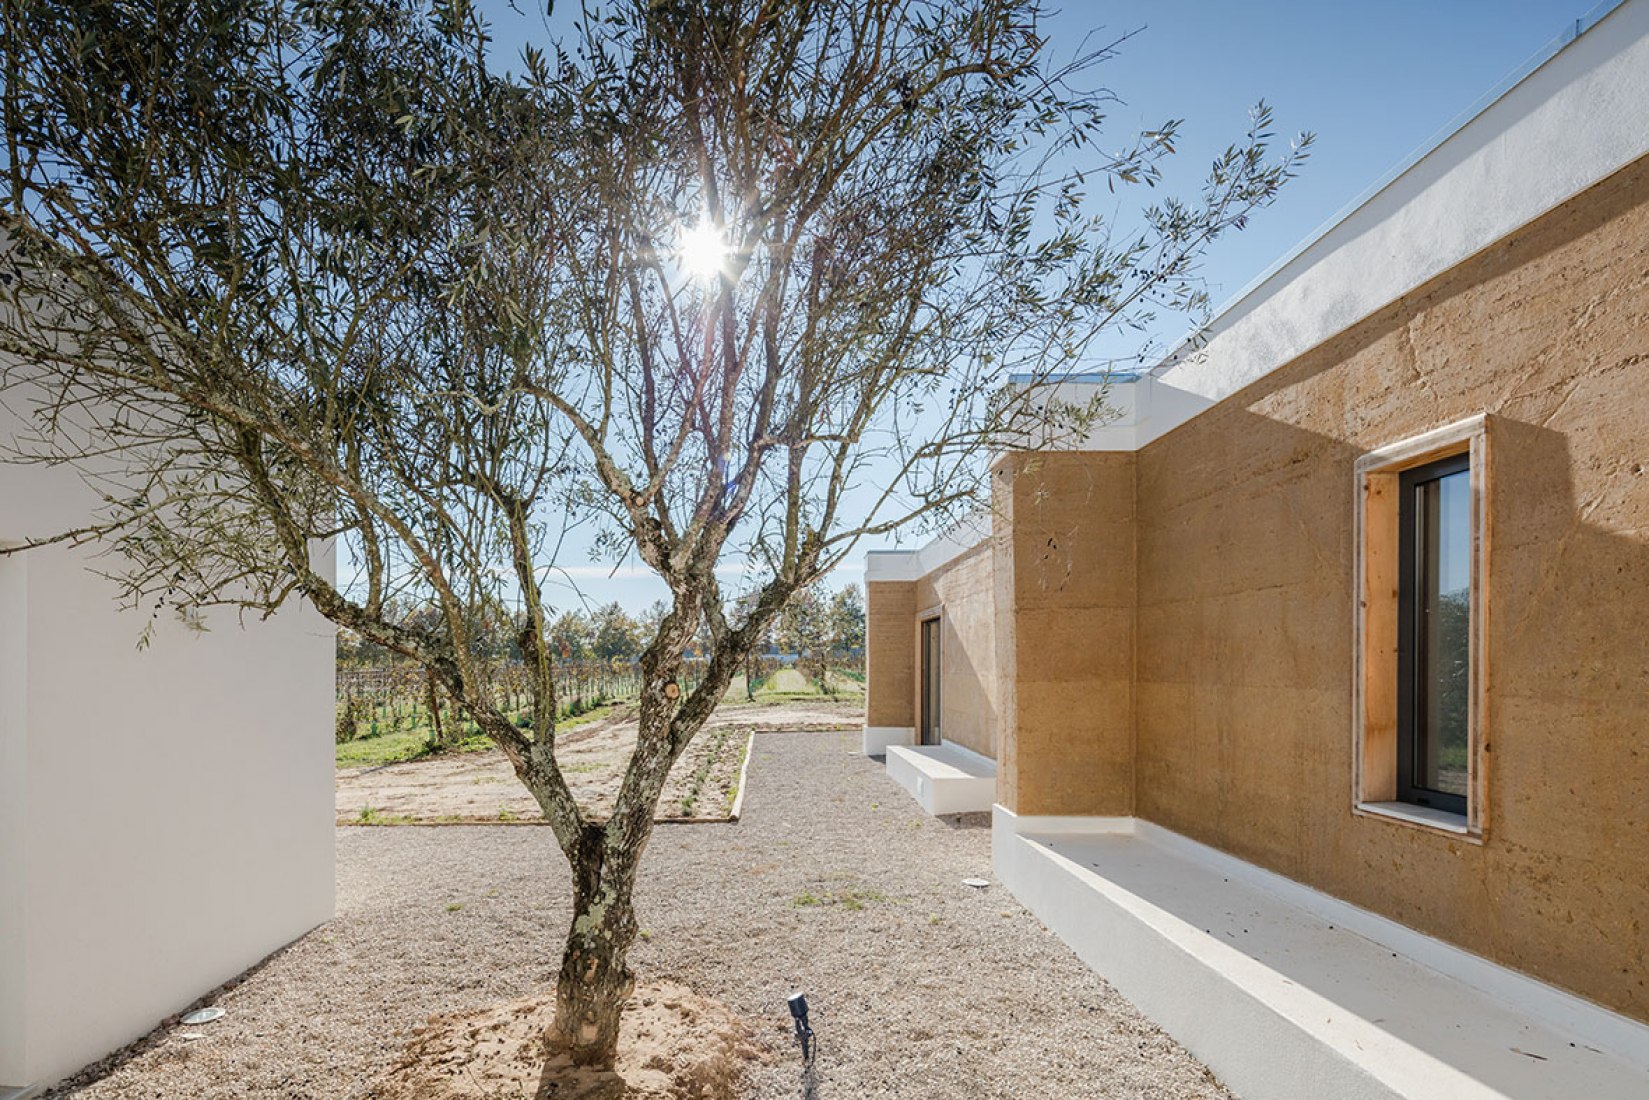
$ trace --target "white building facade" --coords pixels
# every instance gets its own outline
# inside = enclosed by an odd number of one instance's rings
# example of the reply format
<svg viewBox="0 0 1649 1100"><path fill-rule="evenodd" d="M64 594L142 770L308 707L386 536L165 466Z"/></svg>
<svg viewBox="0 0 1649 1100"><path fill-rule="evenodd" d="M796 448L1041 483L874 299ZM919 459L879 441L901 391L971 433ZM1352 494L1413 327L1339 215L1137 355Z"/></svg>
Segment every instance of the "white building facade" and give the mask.
<svg viewBox="0 0 1649 1100"><path fill-rule="evenodd" d="M163 618L149 647L137 649L146 617L118 609L114 585L90 570L114 565L87 551L50 547L0 557L0 1097L25 1096L124 1045L331 916L334 908L333 761L334 629L313 611L294 605L266 622L216 614L203 634ZM84 522L95 498L71 470L0 465L0 546L60 531ZM0 410L0 435L9 438L18 426Z"/></svg>

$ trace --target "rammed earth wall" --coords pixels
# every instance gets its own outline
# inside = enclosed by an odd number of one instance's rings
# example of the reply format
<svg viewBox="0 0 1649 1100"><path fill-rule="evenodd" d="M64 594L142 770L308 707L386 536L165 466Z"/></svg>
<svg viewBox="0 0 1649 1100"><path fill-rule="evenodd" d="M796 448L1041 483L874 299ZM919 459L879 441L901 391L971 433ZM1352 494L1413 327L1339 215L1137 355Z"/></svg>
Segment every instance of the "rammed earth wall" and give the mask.
<svg viewBox="0 0 1649 1100"><path fill-rule="evenodd" d="M1641 161L1142 449L1139 460L1136 810L1144 817L1645 1020L1649 1013L1649 834L1649 642L1649 162ZM1351 813L1355 458L1373 449L1479 413L1489 413L1485 835L1482 845Z"/></svg>
<svg viewBox="0 0 1649 1100"><path fill-rule="evenodd" d="M974 671L994 663L993 714L999 802L1021 814L1138 815L1645 1021L1649 1019L1649 911L1649 505L1649 161L1639 161L1135 452L1006 456L994 469L995 529L987 547L912 586L871 588L871 725L914 725L915 614L935 599L955 623L995 617L988 661L983 629L953 635ZM1488 414L1489 478L1482 843L1352 812L1356 458L1375 449L1477 414ZM976 574L989 558L989 588Z"/></svg>
<svg viewBox="0 0 1649 1100"><path fill-rule="evenodd" d="M991 545L987 541L934 571L915 583L915 601L918 617L927 610L942 609L940 631L940 727L943 739L987 756L994 756L998 717L997 706L998 680L994 634L996 626L991 600L993 584Z"/></svg>
<svg viewBox="0 0 1649 1100"><path fill-rule="evenodd" d="M915 627L915 583L907 581L866 581L867 636L866 641L867 678L866 725L874 727L911 727L915 726L914 693L916 659L912 638Z"/></svg>

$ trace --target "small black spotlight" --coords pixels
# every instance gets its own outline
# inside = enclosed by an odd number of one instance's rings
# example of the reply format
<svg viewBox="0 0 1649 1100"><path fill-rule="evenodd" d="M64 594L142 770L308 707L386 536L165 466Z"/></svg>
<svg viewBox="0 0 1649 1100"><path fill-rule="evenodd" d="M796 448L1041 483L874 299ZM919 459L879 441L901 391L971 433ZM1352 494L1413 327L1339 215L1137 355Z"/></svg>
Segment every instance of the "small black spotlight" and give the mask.
<svg viewBox="0 0 1649 1100"><path fill-rule="evenodd" d="M813 1050L813 1033L808 1022L808 1006L804 993L797 992L788 997L788 1006L794 1021L796 1036L803 1054L804 1064L812 1062Z"/></svg>

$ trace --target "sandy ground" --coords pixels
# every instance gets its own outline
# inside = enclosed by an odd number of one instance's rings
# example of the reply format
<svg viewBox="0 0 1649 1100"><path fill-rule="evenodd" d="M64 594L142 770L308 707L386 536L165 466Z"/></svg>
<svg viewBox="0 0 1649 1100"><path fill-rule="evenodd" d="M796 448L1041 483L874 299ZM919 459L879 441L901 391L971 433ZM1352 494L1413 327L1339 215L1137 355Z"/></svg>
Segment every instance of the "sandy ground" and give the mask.
<svg viewBox="0 0 1649 1100"><path fill-rule="evenodd" d="M338 824L542 821L540 808L517 779L501 751L437 756L398 764L342 769L337 773L336 812ZM729 816L749 734L755 730L818 730L859 727L864 719L862 698L835 703L820 699L797 702L723 704L677 762L660 803L661 820L724 820ZM583 810L595 818L609 813L638 732L631 707L612 717L569 729L558 743L558 759ZM691 787L702 774L699 792Z"/></svg>
<svg viewBox="0 0 1649 1100"><path fill-rule="evenodd" d="M640 982L622 1018L617 1063L611 1070L574 1066L564 1052L545 1062L542 1040L555 1015L554 993L518 999L474 1013L438 1017L417 1032L395 1065L369 1087L372 1100L505 1100L546 1092L548 1100L723 1100L736 1100L746 1065L761 1054L751 1045L748 1026L724 1006L674 982Z"/></svg>
<svg viewBox="0 0 1649 1100"><path fill-rule="evenodd" d="M874 760L860 756L858 732L757 734L743 818L733 825L659 826L646 854L636 903L646 936L631 956L642 979L677 981L730 1007L748 1022L766 1059L752 1059L742 1087L743 1100L903 1098L910 1100L1067 1100L1098 1097L1167 1100L1230 1098L1206 1070L1088 969L997 883L982 890L962 885L966 876L990 877L990 832L983 814L952 820L927 818ZM165 1028L56 1096L88 1100L361 1098L372 1079L399 1060L413 1030L433 1014L474 1011L547 991L570 913L566 867L547 829L459 826L338 829L338 915L211 999L228 1013L213 1025ZM819 1045L816 1079L806 1094L784 1002L797 989L807 992Z"/></svg>

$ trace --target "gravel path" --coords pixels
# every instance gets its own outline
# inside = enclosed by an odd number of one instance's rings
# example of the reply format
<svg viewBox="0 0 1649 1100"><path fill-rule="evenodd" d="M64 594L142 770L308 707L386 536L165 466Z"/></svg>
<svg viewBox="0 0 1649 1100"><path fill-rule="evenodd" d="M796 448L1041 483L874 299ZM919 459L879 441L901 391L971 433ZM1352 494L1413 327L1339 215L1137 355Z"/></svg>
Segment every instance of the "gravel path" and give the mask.
<svg viewBox="0 0 1649 1100"><path fill-rule="evenodd" d="M520 821L542 822L541 811L500 750L446 754L395 764L339 769L335 799L338 825L359 824L369 812L388 824ZM853 699L723 702L673 768L658 810L659 818L727 819L750 729L824 730L863 726L863 697ZM638 734L635 707L626 705L612 717L566 730L557 740L558 759L581 809L599 820L610 813ZM691 808L682 804L690 793L695 798ZM736 738L722 735L729 730L739 731Z"/></svg>
<svg viewBox="0 0 1649 1100"><path fill-rule="evenodd" d="M857 755L858 733L783 733L756 737L743 822L734 825L660 825L648 849L637 903L646 937L632 956L638 973L683 981L750 1018L769 1057L747 1079L748 1100L775 1100L803 1095L784 997L797 987L807 992L820 1048L815 1100L1128 1097L1157 1099L1230 1097L1209 1073L1076 959L997 883L981 891L960 884L966 876L990 877L989 829L982 815L956 822L926 818L875 761ZM338 829L338 917L272 958L215 999L228 1014L187 1041L181 1028L156 1033L112 1064L102 1079L51 1094L58 1097L301 1100L355 1096L404 1043L405 1033L433 1013L473 1008L549 987L566 918L565 866L547 829L454 826Z"/></svg>

